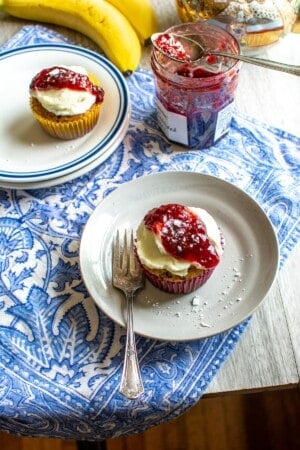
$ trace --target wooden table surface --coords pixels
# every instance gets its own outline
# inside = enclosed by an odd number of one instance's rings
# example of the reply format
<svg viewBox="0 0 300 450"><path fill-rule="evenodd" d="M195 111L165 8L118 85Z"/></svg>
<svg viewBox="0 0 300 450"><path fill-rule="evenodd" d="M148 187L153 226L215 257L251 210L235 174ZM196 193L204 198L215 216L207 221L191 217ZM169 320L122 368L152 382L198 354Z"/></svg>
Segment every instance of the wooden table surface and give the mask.
<svg viewBox="0 0 300 450"><path fill-rule="evenodd" d="M209 386L205 395L217 395L235 392L245 392L281 388L299 384L300 361L300 333L299 329L300 305L300 279L299 275L300 245L299 242L280 272L269 294L254 315L248 328L241 338L237 346ZM263 122L299 136L300 132L300 78L271 70L244 64L241 70L239 85L236 95L236 106L238 111ZM293 64L300 65L300 34L290 33L279 43L273 46L260 56ZM159 17L159 26L162 31L179 21L173 0L152 0ZM12 36L22 27L31 23L0 14L0 45ZM50 29L55 29L80 45L99 51L95 44L80 34L62 27L48 25ZM140 66L149 69L149 56L150 48L145 48Z"/></svg>

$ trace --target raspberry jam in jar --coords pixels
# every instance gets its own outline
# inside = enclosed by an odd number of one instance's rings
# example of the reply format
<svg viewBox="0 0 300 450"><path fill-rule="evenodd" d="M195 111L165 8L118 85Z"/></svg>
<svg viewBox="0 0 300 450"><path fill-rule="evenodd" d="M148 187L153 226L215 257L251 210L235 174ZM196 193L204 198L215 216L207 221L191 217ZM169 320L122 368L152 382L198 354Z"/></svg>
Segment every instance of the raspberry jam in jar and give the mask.
<svg viewBox="0 0 300 450"><path fill-rule="evenodd" d="M211 55L204 56L201 60L193 62L187 60L185 54L180 62L176 62L153 47L151 58L151 64L155 79L157 102L157 116L160 127L168 139L188 147L201 149L209 147L215 143L227 133L231 123L234 101L234 96L238 81L238 76L240 65L239 61L228 58ZM198 35L206 50L224 51L239 54L239 44L235 37L219 26L206 23L204 20L194 23L187 23L174 26L164 33L173 33L185 35Z"/></svg>

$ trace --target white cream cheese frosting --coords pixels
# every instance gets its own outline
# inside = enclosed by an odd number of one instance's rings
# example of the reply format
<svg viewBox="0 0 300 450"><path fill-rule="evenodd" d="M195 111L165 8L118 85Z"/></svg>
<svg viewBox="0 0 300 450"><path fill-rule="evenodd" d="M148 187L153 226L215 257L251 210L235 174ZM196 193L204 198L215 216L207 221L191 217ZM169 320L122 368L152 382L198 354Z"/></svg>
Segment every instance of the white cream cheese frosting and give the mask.
<svg viewBox="0 0 300 450"><path fill-rule="evenodd" d="M189 269L193 266L199 269L208 269L196 261L187 261L173 256L168 253L163 244L162 239L163 227L162 229L162 233L157 233L147 227L144 220L143 220L138 227L136 235L136 247L138 256L142 264L150 269L166 270L175 275L183 277L187 275ZM205 238L209 239L209 246L212 252L220 258L223 253L220 230L214 218L205 210L201 208L189 207L188 209L199 218L205 230L206 235ZM179 240L178 245L180 245L180 238Z"/></svg>
<svg viewBox="0 0 300 450"><path fill-rule="evenodd" d="M81 90L76 90L65 88L60 89L30 89L30 95L38 100L46 110L58 116L69 116L82 114L89 110L96 100L96 96L90 92ZM59 66L84 75L88 75L87 71L82 66ZM58 69L54 68L51 75L55 76L55 70L58 74Z"/></svg>

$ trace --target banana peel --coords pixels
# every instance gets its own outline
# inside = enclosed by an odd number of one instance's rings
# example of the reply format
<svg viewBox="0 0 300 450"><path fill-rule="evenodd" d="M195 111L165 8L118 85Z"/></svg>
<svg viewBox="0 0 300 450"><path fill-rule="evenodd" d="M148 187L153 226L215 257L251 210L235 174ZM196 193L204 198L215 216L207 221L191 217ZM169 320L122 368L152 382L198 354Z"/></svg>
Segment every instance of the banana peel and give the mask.
<svg viewBox="0 0 300 450"><path fill-rule="evenodd" d="M23 19L54 24L66 27L77 31L87 36L99 46L108 58L123 74L128 75L134 72L139 64L141 56L141 44L136 32L123 14L116 8L106 1L102 0L0 0L0 12L4 12L12 16Z"/></svg>
<svg viewBox="0 0 300 450"><path fill-rule="evenodd" d="M128 20L132 26L135 30L142 44L143 45L148 42L152 34L156 33L158 30L158 23L157 18L150 0L106 0L111 4L117 8Z"/></svg>

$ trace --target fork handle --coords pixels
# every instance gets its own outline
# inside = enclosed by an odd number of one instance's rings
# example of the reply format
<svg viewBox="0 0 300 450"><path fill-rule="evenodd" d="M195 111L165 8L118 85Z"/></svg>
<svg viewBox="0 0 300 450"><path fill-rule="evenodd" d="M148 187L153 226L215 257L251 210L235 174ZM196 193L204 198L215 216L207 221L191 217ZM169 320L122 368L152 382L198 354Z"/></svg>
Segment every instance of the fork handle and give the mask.
<svg viewBox="0 0 300 450"><path fill-rule="evenodd" d="M133 327L133 298L134 292L125 292L127 308L127 328L126 341L124 363L122 375L120 388L120 392L125 396L130 399L135 399L144 392L143 382L142 381L139 366L134 334Z"/></svg>

